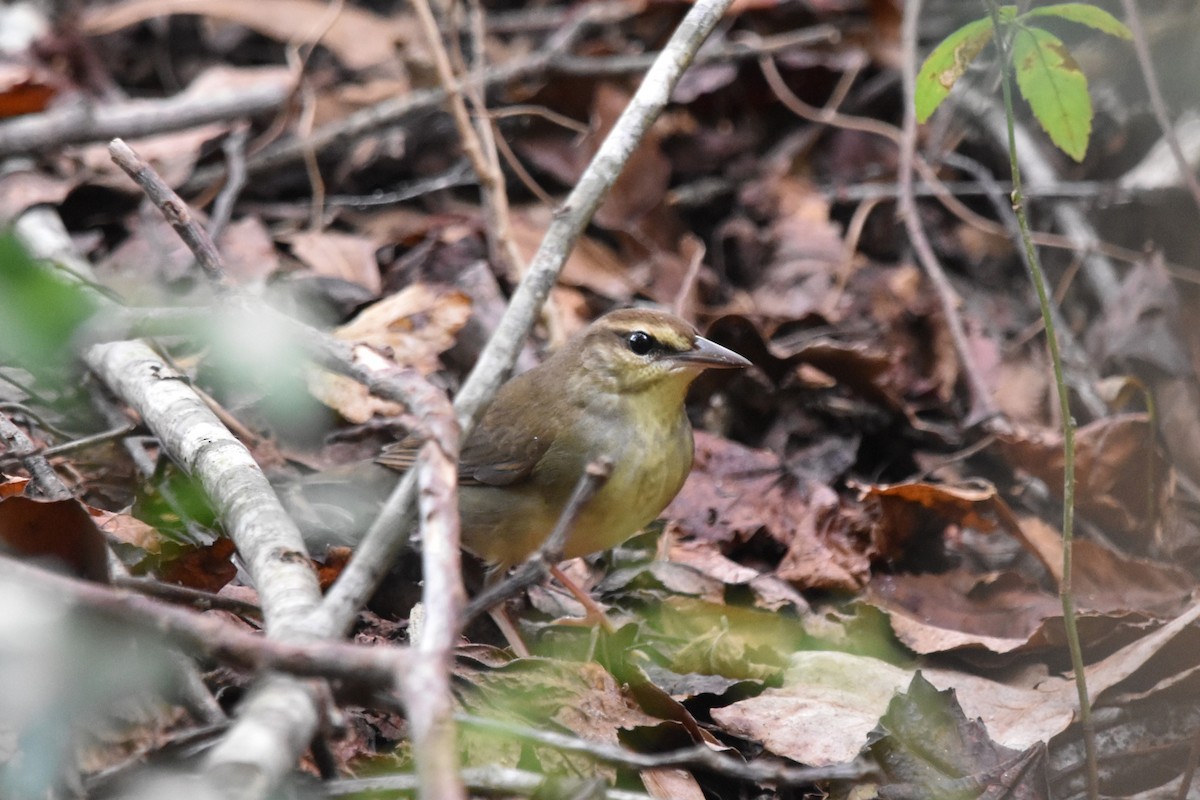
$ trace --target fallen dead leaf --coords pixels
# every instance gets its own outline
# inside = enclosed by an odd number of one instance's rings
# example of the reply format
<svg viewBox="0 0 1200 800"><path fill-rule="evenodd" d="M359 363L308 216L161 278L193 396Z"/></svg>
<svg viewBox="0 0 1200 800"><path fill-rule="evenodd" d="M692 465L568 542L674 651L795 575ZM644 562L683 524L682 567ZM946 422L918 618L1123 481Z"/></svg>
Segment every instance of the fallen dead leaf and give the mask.
<svg viewBox="0 0 1200 800"><path fill-rule="evenodd" d="M968 780L975 795L985 797L999 796L1037 800L1048 799L1047 752L1045 746L1036 746L1023 754L993 742L981 721L967 718L951 690L938 692L918 670L907 690L894 696L873 737L870 751L897 786L881 785L880 796L886 797L905 792L932 797L956 796L955 787Z"/></svg>
<svg viewBox="0 0 1200 800"><path fill-rule="evenodd" d="M1167 475L1167 467L1155 445L1147 414L1124 414L1099 420L1080 428L1076 433L1077 511L1114 533L1129 536L1148 536L1158 497L1159 485ZM1051 431L1024 432L1019 431L999 435L996 445L1009 461L1046 483L1055 492L1061 494L1063 461L1061 435Z"/></svg>
<svg viewBox="0 0 1200 800"><path fill-rule="evenodd" d="M681 531L697 539L720 543L727 553L763 530L786 550L775 574L799 588L817 588L853 591L865 584L869 574L869 559L874 544L843 515L839 498L830 488L817 485L801 486L772 452L751 449L700 431L696 433L696 463L684 487L662 516L676 521Z"/></svg>
<svg viewBox="0 0 1200 800"><path fill-rule="evenodd" d="M291 246L295 257L319 275L338 278L360 284L377 295L382 289L381 278L375 253L378 245L366 237L334 231L301 231L288 236L286 240Z"/></svg>
<svg viewBox="0 0 1200 800"><path fill-rule="evenodd" d="M81 31L91 35L107 34L153 18L174 14L196 14L238 23L284 43L319 43L330 50L350 69L362 69L389 61L396 57L397 47L412 35L412 22L404 18L380 16L359 7L347 5L331 16L329 4L313 0L257 0L251 3L229 0L126 0L111 5L86 7L80 23Z"/></svg>
<svg viewBox="0 0 1200 800"><path fill-rule="evenodd" d="M456 336L471 316L470 299L461 291L421 284L412 285L365 308L352 320L333 332L340 339L357 343L352 357L373 372L409 367L428 375L439 368L438 356L454 345ZM404 411L398 405L372 396L362 384L339 375L313 369L308 372L308 388L315 397L350 421L363 423L375 416L396 416Z"/></svg>
<svg viewBox="0 0 1200 800"><path fill-rule="evenodd" d="M794 655L783 687L768 689L758 696L712 710L713 718L732 733L761 743L769 751L806 765L823 766L851 761L867 743L867 736L885 711L892 696L910 682L912 673L879 660L831 651L814 651Z"/></svg>
<svg viewBox="0 0 1200 800"><path fill-rule="evenodd" d="M0 501L0 550L22 559L48 563L57 568L65 568L73 575L104 583L108 581L107 549L104 537L83 504L75 499L55 501L37 500L21 496L9 496Z"/></svg>

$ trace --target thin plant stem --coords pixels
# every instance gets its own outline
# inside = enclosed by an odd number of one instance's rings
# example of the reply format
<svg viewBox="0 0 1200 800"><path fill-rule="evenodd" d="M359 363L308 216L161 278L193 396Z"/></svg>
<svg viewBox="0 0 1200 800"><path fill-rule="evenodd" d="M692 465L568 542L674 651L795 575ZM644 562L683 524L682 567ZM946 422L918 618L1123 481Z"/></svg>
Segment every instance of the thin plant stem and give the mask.
<svg viewBox="0 0 1200 800"><path fill-rule="evenodd" d="M1063 440L1063 516L1062 525L1063 553L1062 576L1059 591L1064 617L1064 625L1079 701L1080 720L1087 762L1087 789L1089 800L1098 800L1098 776L1095 734L1076 618L1076 607L1072 584L1072 552L1075 503L1075 422L1071 414L1069 397L1047 284L1033 241L1025 209L1015 135L1014 109L1012 96L1011 53L1009 30L1002 22L997 0L986 0L995 28L994 40L999 52L1002 90L1006 116L1008 144L1012 182L1012 207L1018 222L1027 262L1038 298L1053 368L1059 402Z"/></svg>

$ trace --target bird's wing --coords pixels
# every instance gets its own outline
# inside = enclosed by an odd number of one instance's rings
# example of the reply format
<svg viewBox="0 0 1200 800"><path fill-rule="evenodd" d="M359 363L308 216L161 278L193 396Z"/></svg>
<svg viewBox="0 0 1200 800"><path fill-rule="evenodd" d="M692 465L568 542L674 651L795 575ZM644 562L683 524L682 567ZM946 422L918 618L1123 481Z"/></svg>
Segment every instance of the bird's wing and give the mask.
<svg viewBox="0 0 1200 800"><path fill-rule="evenodd" d="M546 424L557 416L548 410L525 420L521 431L516 431L510 421L504 418L504 409L529 407L529 403L546 402L537 396L536 387L519 376L505 385L461 449L458 468L459 485L510 486L527 478L550 447L553 437ZM386 446L375 461L381 465L404 472L414 464L421 442L418 438L410 436L402 441Z"/></svg>

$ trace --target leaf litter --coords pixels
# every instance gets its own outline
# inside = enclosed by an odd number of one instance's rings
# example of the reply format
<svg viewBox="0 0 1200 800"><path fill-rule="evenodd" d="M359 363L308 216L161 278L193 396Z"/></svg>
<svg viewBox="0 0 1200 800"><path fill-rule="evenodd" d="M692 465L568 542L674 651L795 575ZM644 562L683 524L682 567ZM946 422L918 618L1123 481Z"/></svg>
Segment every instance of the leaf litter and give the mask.
<svg viewBox="0 0 1200 800"><path fill-rule="evenodd" d="M648 301L679 306L713 338L754 360L754 371L699 380L688 405L697 430L696 468L659 527L572 569L608 606L618 631L604 635L554 623L574 602L545 586L515 608L538 657L512 660L486 625L469 629L458 676L462 708L651 752L691 743L736 752L738 758L826 765L869 760L882 796L1075 796L1081 792L1074 685L1067 669L1059 600L1061 447L1035 310L1014 248L929 201L918 206L967 312L970 364L951 347L944 313L893 219L896 151L882 139L791 117L749 59L698 65L618 181L552 293L544 328L520 360L527 369L547 345L610 307ZM203 222L222 185L211 176L233 158L251 171L220 244L235 280L336 331L377 369L412 367L453 391L477 356L515 279L487 265L486 219L473 186L421 189L453 169L459 156L450 119L434 109L381 126L344 129L338 146L319 145L298 114L249 113L252 145L240 155L223 152L238 115L126 136L185 195ZM1130 265L1114 298L1071 284L1070 253L1046 257L1065 288L1061 304L1094 374L1118 387L1111 409L1079 411L1079 533L1074 579L1090 687L1100 715L1121 714L1112 730L1134 736L1149 719L1165 721L1144 772L1115 743L1102 746L1102 784L1109 793L1148 791L1180 781L1194 720L1197 542L1195 436L1198 340L1186 314L1196 288L1151 257ZM102 106L134 96L143 104L298 80L288 50L310 48L295 98L329 129L430 87L429 56L403 3L347 4L336 16L323 4L284 0L248 5L206 0L177 4L170 16L131 0L51 22L67 60L30 46L0 84L5 115L48 115L71 96ZM621 57L658 48L674 3L628 7L616 24L586 33L571 52L585 60L497 88L489 105L514 111L493 121L523 173L507 166L515 246L528 260L554 212L537 192L561 201L638 81L615 67ZM42 203L57 211L102 284L134 304L208 303L190 256L108 161L103 143L52 143L5 164L0 207L7 221ZM76 556L106 536L135 570L206 592L248 593L219 525L157 473L137 473L115 448L93 458L66 450L51 461L83 502L66 523L17 496L0 500L2 538L46 515L55 532L83 534ZM221 356L198 337L178 336L166 344L216 402L303 469L332 467L390 442L405 411L331 377L234 386L213 376ZM827 22L847 33L839 41L781 50L775 60L791 90L822 104L846 71L870 65L845 97L846 113L897 123L896 3L824 7L745 3L729 13L727 37L780 34ZM793 796L782 786L693 769L626 771L545 747L463 733L464 760L602 778L662 796ZM78 388L45 371L36 342L4 351L5 413L47 445L99 427L94 413L72 403ZM347 705L347 733L335 748L338 770L408 766L403 719L381 710ZM541 18L486 4L490 58L524 59L582 5L550 4ZM1114 112L1112 137L1074 177L1105 180L1145 132ZM1010 425L996 431L968 422L967 369L981 374ZM1134 202L1101 230L1116 243L1139 250L1154 204ZM408 621L405 606L363 615L360 641L403 639ZM283 384L328 408L289 425L268 400ZM259 159L280 142L312 145L309 162ZM194 725L173 713L154 735L182 738ZM72 341L74 317L46 335L60 351ZM1168 259L1189 251L1182 234L1160 235ZM205 676L214 691L239 682L218 668ZM144 734L131 735L131 752L157 753ZM375 202L398 187L416 187L407 200ZM818 788L844 798L852 787L836 781ZM935 759L914 728L945 746ZM119 760L105 750L97 774Z"/></svg>

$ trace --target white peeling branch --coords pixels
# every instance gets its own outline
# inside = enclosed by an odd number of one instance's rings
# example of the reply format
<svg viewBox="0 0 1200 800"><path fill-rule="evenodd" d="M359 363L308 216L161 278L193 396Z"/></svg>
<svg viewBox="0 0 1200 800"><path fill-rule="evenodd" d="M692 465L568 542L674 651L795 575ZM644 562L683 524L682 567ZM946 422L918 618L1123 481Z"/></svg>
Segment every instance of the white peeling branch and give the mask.
<svg viewBox="0 0 1200 800"><path fill-rule="evenodd" d="M221 423L185 380L143 343L126 341L91 346L84 356L89 366L120 397L138 412L179 466L199 480L248 568L261 600L268 636L286 641L307 639L309 617L321 601L318 583L300 534L247 449ZM236 723L208 757L209 772L220 781L228 797L264 797L285 773L289 772L314 735L318 720L317 705L309 684L294 678L276 675L264 680L240 706Z"/></svg>

